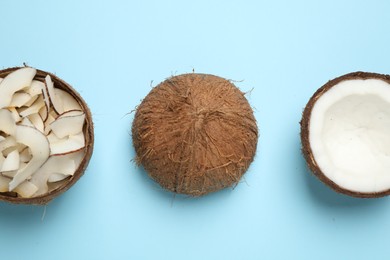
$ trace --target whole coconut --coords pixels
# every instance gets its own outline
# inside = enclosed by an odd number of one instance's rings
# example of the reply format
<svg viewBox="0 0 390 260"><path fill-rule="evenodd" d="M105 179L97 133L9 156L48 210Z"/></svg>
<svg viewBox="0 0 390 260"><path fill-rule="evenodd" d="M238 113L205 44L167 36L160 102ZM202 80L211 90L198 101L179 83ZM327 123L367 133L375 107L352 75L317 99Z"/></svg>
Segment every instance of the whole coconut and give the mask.
<svg viewBox="0 0 390 260"><path fill-rule="evenodd" d="M192 73L171 77L152 89L139 106L136 112L132 128L133 143L137 154L136 160L138 164L142 164L148 174L164 188L175 193L199 196L237 184L253 160L256 151L258 136L258 130L252 109L245 97L244 93L228 80L213 75Z"/></svg>

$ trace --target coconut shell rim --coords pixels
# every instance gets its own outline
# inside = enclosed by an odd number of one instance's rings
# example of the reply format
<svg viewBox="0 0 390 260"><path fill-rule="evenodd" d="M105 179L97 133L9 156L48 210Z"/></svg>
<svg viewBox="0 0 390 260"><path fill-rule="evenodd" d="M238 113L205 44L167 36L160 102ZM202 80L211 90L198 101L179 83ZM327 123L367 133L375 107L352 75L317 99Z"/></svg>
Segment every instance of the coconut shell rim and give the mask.
<svg viewBox="0 0 390 260"><path fill-rule="evenodd" d="M82 108L86 115L84 128L85 148L85 155L73 176L65 180L63 184L47 193L36 197L26 198L5 195L8 193L0 193L0 201L3 201L15 204L40 205L44 205L47 204L55 198L62 194L75 184L85 172L92 156L94 145L94 129L91 111L85 101L81 96L71 85L52 73L37 69L36 70L37 72L34 79L44 79L48 74L51 77L56 87L61 89L69 93L75 98ZM4 77L14 71L24 67L13 67L1 70L0 71L0 77Z"/></svg>
<svg viewBox="0 0 390 260"><path fill-rule="evenodd" d="M304 109L300 123L301 126L300 133L302 148L302 152L309 168L314 175L321 181L336 192L353 197L360 198L377 198L390 195L390 188L380 192L363 192L353 191L340 186L334 182L325 175L317 164L311 149L309 138L309 129L311 113L316 101L325 93L334 86L343 81L358 79L366 80L367 79L377 79L382 80L390 84L390 75L370 72L357 71L340 76L331 80L326 83L315 92L309 100Z"/></svg>

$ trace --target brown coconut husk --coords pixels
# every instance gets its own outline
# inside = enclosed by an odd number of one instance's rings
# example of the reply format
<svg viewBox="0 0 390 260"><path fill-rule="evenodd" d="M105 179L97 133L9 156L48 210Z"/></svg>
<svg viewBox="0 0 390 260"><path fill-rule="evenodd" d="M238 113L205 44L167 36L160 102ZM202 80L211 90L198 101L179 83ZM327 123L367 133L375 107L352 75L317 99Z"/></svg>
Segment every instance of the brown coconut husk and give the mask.
<svg viewBox="0 0 390 260"><path fill-rule="evenodd" d="M390 84L390 75L379 74L375 73L361 72L354 72L339 77L332 80L328 82L316 91L310 99L305 108L303 112L302 119L300 123L301 127L301 133L300 131L302 147L302 152L309 168L314 174L320 180L328 186L337 192L343 194L348 195L353 197L364 198L376 198L385 196L390 195L390 189L388 190L376 193L364 193L348 190L342 187L335 183L331 180L322 172L320 168L317 164L311 149L309 138L309 130L310 118L312 110L316 102L323 94L329 90L334 86L342 81L358 79L377 79L382 80Z"/></svg>
<svg viewBox="0 0 390 260"><path fill-rule="evenodd" d="M67 83L53 74L48 72L36 69L38 70L34 79L44 82L45 76L50 75L55 87L64 90L73 96L79 103L86 115L85 120L84 128L83 128L85 140L85 155L74 175L50 187L49 192L40 196L29 198L18 197L15 192L0 193L0 201L4 201L16 204L26 204L45 205L58 196L66 191L77 182L84 173L88 165L93 152L94 142L94 130L92 118L92 115L88 106L78 92ZM0 71L0 77L4 77L21 67L15 67L6 69Z"/></svg>
<svg viewBox="0 0 390 260"><path fill-rule="evenodd" d="M258 136L258 130L252 109L242 92L228 80L213 75L192 73L171 77L152 89L139 106L136 112L132 127L133 143L137 154L136 161L143 166L150 176L164 188L175 193L199 196L237 184L253 160L256 151Z"/></svg>

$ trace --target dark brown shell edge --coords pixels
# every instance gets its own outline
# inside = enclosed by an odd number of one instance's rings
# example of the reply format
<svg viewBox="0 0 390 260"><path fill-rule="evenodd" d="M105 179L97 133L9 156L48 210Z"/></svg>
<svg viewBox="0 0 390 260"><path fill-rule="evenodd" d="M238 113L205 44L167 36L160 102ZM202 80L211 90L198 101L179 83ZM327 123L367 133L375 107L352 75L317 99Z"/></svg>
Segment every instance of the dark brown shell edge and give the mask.
<svg viewBox="0 0 390 260"><path fill-rule="evenodd" d="M78 101L86 115L85 123L84 127L85 145L86 152L84 157L74 175L69 178L64 184L45 194L37 197L27 198L16 197L13 193L0 193L0 201L10 202L16 204L45 205L58 196L66 191L77 182L84 173L92 156L94 144L94 130L91 111L84 100L76 90L71 87L68 83L59 78L54 74L37 69L37 73L34 79L43 81L46 76L50 75L56 87L62 89L70 94ZM0 77L4 77L10 73L20 68L20 66L6 69L0 71Z"/></svg>
<svg viewBox="0 0 390 260"><path fill-rule="evenodd" d="M300 123L301 127L300 137L301 137L302 148L302 152L309 168L315 176L325 184L337 192L343 194L354 197L361 198L376 198L385 196L390 195L390 189L381 192L375 193L363 193L349 190L342 187L338 185L328 178L321 170L317 164L311 150L309 139L309 128L311 113L314 105L317 100L327 91L337 84L343 81L357 79L377 79L382 80L390 84L390 75L381 74L375 73L364 72L358 71L341 76L329 81L315 92L307 104L303 112L302 118Z"/></svg>

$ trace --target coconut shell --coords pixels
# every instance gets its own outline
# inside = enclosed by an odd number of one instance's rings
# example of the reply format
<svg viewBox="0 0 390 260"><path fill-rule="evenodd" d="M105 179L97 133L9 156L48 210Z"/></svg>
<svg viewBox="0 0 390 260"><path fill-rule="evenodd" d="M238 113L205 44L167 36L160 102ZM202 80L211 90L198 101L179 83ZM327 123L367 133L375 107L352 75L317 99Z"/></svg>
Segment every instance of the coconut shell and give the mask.
<svg viewBox="0 0 390 260"><path fill-rule="evenodd" d="M258 130L252 109L247 100L244 93L228 80L213 75L192 73L171 77L152 89L139 106L136 111L132 127L133 142L136 152L136 161L143 166L150 176L164 188L175 193L184 194L192 196L199 196L237 184L253 160L256 150L258 138Z"/></svg>
<svg viewBox="0 0 390 260"><path fill-rule="evenodd" d="M85 140L85 155L74 175L60 182L55 186L50 189L48 193L38 196L30 198L26 198L18 197L15 192L0 193L0 201L10 202L16 204L28 204L45 205L58 196L66 191L77 182L84 173L88 165L93 152L94 142L94 131L92 117L90 110L86 103L77 91L70 85L55 75L51 73L37 69L37 73L33 80L38 80L44 82L47 75L50 75L55 87L63 90L71 94L80 105L85 113L85 121L83 129ZM0 77L3 78L12 72L21 68L19 67L4 69L0 71Z"/></svg>
<svg viewBox="0 0 390 260"><path fill-rule="evenodd" d="M354 72L339 77L332 80L328 82L316 91L310 99L305 108L303 113L301 123L300 121L301 129L301 133L300 131L302 147L302 152L309 168L314 174L320 180L328 186L337 192L354 197L363 198L375 198L390 195L390 189L388 190L376 193L363 193L349 190L342 187L337 184L327 177L322 171L318 165L315 159L310 145L309 136L309 129L311 113L314 106L316 102L323 94L329 90L334 86L343 81L350 80L363 79L361 80L370 79L378 79L386 82L390 84L390 75L379 74L375 73L361 72Z"/></svg>

